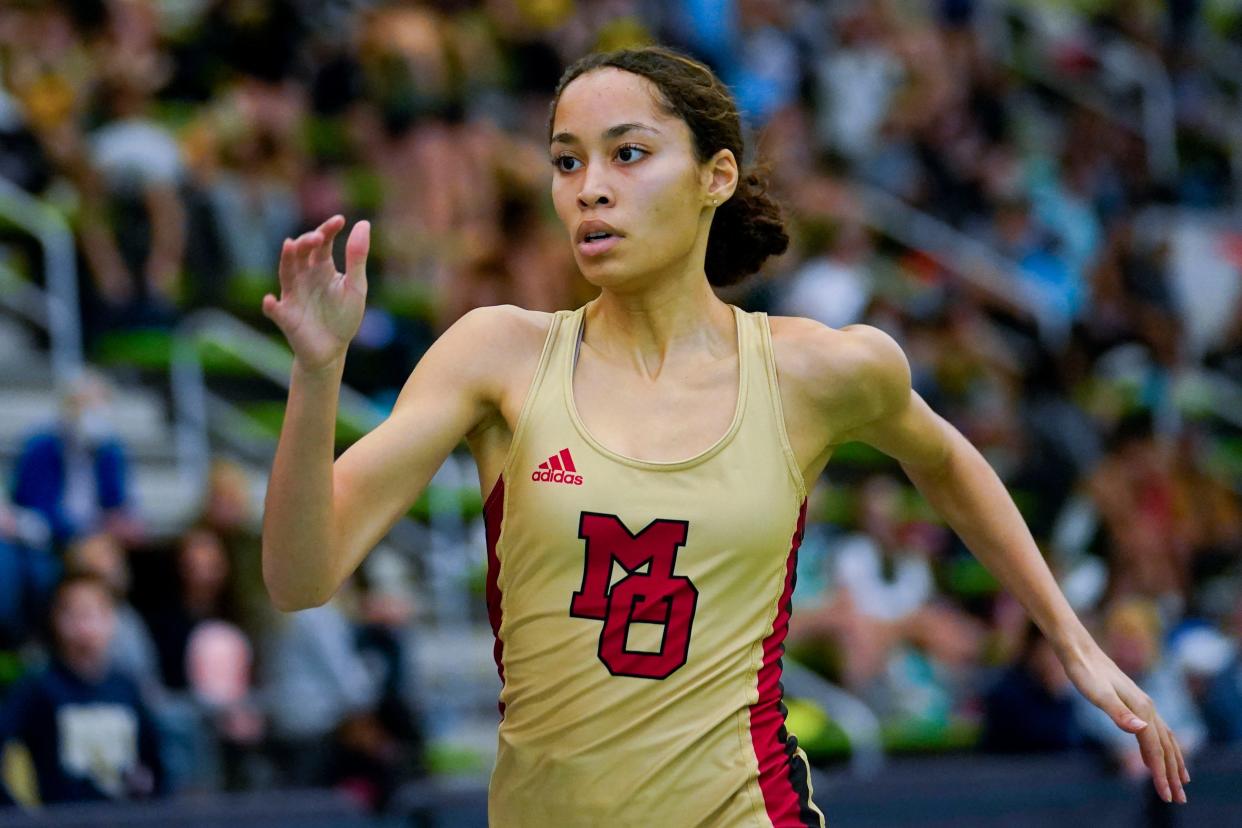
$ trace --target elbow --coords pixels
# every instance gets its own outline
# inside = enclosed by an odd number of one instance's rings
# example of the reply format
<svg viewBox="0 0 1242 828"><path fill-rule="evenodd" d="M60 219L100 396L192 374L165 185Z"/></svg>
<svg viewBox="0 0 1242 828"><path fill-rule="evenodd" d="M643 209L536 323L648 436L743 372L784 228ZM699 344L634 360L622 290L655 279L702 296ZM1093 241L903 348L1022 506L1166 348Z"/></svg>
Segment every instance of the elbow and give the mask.
<svg viewBox="0 0 1242 828"><path fill-rule="evenodd" d="M325 601L308 600L303 596L285 595L273 589L268 585L268 593L274 607L282 613L290 613L322 606Z"/></svg>
<svg viewBox="0 0 1242 828"><path fill-rule="evenodd" d="M266 591L274 607L282 613L290 613L322 606L330 600L336 590L330 588L307 584L302 585L291 583L291 579L271 571L267 554L263 555L262 577Z"/></svg>

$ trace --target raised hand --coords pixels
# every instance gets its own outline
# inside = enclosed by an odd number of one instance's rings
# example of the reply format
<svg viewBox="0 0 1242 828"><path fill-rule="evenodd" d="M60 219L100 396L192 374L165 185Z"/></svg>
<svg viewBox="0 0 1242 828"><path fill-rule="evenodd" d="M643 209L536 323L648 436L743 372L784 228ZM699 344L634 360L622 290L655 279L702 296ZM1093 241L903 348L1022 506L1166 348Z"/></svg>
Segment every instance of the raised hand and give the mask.
<svg viewBox="0 0 1242 828"><path fill-rule="evenodd" d="M346 222L344 216L336 215L326 221L315 230L283 243L279 267L280 298L268 293L262 300L262 312L278 326L288 341L300 366L311 371L325 369L344 357L349 343L357 332L363 318L367 288L365 266L370 240L370 225L365 220L356 223L347 240L344 272L337 272L332 256L332 243Z"/></svg>

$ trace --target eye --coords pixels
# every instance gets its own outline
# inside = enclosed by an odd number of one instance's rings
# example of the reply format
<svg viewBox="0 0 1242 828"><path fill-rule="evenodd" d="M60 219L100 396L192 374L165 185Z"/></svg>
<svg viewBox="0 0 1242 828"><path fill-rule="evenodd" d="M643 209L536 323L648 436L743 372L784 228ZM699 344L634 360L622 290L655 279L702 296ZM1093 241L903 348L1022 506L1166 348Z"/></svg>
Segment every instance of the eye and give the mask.
<svg viewBox="0 0 1242 828"><path fill-rule="evenodd" d="M646 150L634 145L622 145L616 152L617 158L624 163L631 163L639 158L648 154Z"/></svg>
<svg viewBox="0 0 1242 828"><path fill-rule="evenodd" d="M577 159L569 155L561 155L552 159L551 162L558 171L565 172L572 172L578 169L571 165L580 163Z"/></svg>

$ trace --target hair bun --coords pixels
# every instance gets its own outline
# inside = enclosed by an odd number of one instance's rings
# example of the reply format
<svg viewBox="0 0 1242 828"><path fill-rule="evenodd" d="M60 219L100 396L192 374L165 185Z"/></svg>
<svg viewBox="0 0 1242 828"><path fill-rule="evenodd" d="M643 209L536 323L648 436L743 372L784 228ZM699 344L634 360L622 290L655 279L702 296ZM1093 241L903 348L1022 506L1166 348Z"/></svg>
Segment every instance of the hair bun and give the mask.
<svg viewBox="0 0 1242 828"><path fill-rule="evenodd" d="M718 287L733 285L759 270L766 259L784 253L790 245L779 207L769 195L766 169L753 169L742 176L732 197L717 209L709 237L705 268L709 283Z"/></svg>

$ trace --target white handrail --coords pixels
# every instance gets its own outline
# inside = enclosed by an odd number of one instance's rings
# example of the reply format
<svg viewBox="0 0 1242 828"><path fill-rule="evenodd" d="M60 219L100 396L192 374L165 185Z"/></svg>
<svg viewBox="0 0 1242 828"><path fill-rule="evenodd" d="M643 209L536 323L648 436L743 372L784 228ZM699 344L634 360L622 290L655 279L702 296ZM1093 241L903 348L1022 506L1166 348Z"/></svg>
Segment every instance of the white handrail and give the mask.
<svg viewBox="0 0 1242 828"><path fill-rule="evenodd" d="M26 292L28 296L41 298L46 310L42 320L32 313L22 314L48 331L51 344L51 361L54 380L62 388L78 376L83 366L82 334L79 307L74 237L66 222L57 210L30 195L7 179L0 177L0 214L36 239L43 249L45 281L43 290L32 285Z"/></svg>

